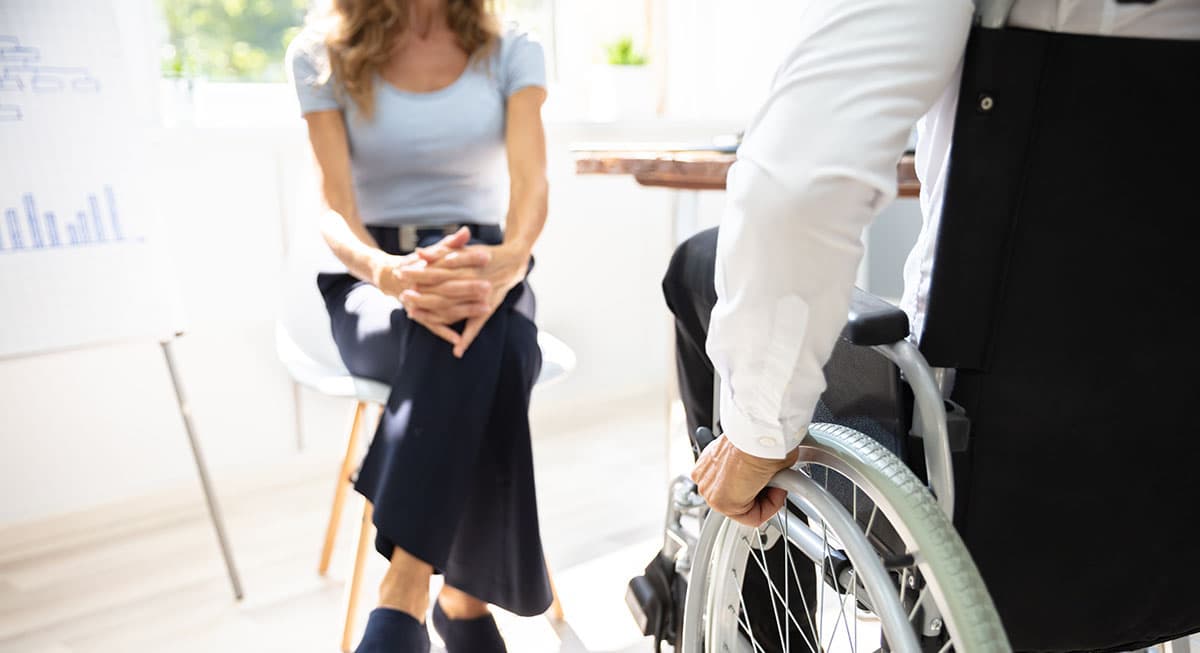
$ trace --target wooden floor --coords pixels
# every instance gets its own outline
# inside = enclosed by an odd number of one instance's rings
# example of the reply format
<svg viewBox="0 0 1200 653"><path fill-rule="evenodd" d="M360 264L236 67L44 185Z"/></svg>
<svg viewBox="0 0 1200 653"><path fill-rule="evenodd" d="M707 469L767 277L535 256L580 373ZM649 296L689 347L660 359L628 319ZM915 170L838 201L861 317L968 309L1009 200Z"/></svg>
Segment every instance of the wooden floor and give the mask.
<svg viewBox="0 0 1200 653"><path fill-rule="evenodd" d="M344 610L344 579L348 571L358 505L348 506L330 576L322 578L315 573L339 455L332 451L306 453L276 468L216 478L247 594L241 604L233 600L199 490L190 486L86 513L0 529L0 653L267 653L334 653L338 647ZM661 397L592 415L573 415L570 422L535 421L535 455L544 543L566 611L566 623L496 614L512 653L649 653L652 645L638 633L623 601L626 581L640 572L660 545L668 461ZM374 589L386 566L382 558L373 555L358 621L360 628L374 603ZM686 447L676 447L669 453L670 467L677 472L687 464ZM1193 637L1191 650L1200 650L1200 641ZM682 430L680 414L671 421Z"/></svg>
<svg viewBox="0 0 1200 653"><path fill-rule="evenodd" d="M349 504L329 577L319 577L315 571L338 462L337 452L306 453L277 468L216 478L247 594L244 602L234 603L198 489L188 487L82 514L0 529L0 653L259 652L336 652L343 615L343 581L349 569L357 506ZM535 448L543 537L568 618L564 624L499 614L498 619L513 653L649 651L651 645L638 634L623 602L625 583L642 569L660 544L665 488L664 412L661 402L647 401L598 416L576 416L576 422L535 424ZM385 565L381 557L372 556L359 623L364 623Z"/></svg>

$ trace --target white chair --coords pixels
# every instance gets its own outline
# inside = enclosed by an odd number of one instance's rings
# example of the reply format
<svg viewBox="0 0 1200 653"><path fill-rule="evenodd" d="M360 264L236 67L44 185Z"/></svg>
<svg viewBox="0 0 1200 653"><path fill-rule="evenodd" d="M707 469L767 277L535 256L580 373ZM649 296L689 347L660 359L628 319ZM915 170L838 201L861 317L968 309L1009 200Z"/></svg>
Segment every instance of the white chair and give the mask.
<svg viewBox="0 0 1200 653"><path fill-rule="evenodd" d="M373 433L378 423L378 417L391 389L384 383L352 376L340 361L328 332L327 319L322 312L312 320L324 328L324 339L316 330L302 329L310 347L302 347L282 320L277 321L275 337L278 356L295 382L327 396L356 400L356 406L344 456L337 477L333 503L320 558L318 570L323 576L328 570L347 492L358 461L359 439L364 430ZM340 650L348 653L351 649L354 621L364 567L373 540L371 503L364 501L354 563L349 582L347 608ZM566 344L546 332L539 332L538 343L543 355L543 366L536 383L540 386L562 379L574 369L576 362L575 354ZM564 618L562 607L552 580L551 585L554 598L548 615L559 622Z"/></svg>

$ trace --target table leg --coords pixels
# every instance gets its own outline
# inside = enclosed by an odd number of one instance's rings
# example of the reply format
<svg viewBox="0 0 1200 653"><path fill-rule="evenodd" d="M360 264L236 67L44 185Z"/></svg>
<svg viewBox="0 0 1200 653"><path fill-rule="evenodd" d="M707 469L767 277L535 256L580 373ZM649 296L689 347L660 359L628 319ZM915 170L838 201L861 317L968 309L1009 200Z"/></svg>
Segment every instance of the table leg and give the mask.
<svg viewBox="0 0 1200 653"><path fill-rule="evenodd" d="M669 335L667 340L670 344L668 354L665 412L666 418L665 467L668 485L680 471L672 469L672 461L675 459L673 445L684 446L689 442L687 438L673 438L672 427L673 408L680 400L676 368L674 340L674 320L668 320ZM699 204L699 191L691 190L677 190L673 192L671 224L671 252L689 238L697 233L700 227Z"/></svg>
<svg viewBox="0 0 1200 653"><path fill-rule="evenodd" d="M699 231L699 191L691 190L677 190L674 197L672 223L673 249Z"/></svg>

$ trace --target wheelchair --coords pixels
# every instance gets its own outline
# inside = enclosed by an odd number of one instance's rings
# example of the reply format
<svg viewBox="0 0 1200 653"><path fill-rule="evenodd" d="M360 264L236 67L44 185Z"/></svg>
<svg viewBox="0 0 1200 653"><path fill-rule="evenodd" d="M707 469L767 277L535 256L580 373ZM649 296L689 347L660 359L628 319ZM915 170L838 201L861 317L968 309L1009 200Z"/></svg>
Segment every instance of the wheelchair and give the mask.
<svg viewBox="0 0 1200 653"><path fill-rule="evenodd" d="M943 400L944 371L931 369L908 338L908 316L887 302L856 290L847 324L828 370L840 368L861 376L865 366L881 371L879 360L900 369L914 397L913 434L922 441L930 488L887 446L882 419L861 424L876 437L842 424L813 423L801 444L798 465L777 475L771 484L789 491L789 506L760 528L747 527L708 510L691 479L681 476L671 484L668 501L665 549L642 576L632 580L626 600L644 632L672 642L682 651L875 651L885 644L888 651L1010 651L1003 627L977 569L950 521L955 506L951 442L966 435L961 410ZM772 604L765 623L753 623L743 592L747 570L756 570L765 580ZM787 579L797 577L813 567L820 581L813 597ZM716 437L706 428L692 438L697 453Z"/></svg>
<svg viewBox="0 0 1200 653"><path fill-rule="evenodd" d="M855 294L848 322L825 370L828 384L794 467L772 481L789 492L787 508L760 529L748 529L709 512L688 478L670 485L664 549L630 585L626 600L644 632L687 653L803 651L1135 651L1166 641L1172 651L1186 650L1188 634L1200 632L1200 532L1194 510L1200 491L1200 431L1197 426L1200 314L1193 306L1200 284L1195 265L1195 180L1200 177L1200 136L1194 106L1178 90L1193 87L1200 41L1101 37L1005 27L1012 0L978 0L979 12L964 55L951 152L919 340L910 336L906 314L862 292ZM693 440L698 451L713 435L703 430ZM1129 116L1152 116L1125 129Z"/></svg>

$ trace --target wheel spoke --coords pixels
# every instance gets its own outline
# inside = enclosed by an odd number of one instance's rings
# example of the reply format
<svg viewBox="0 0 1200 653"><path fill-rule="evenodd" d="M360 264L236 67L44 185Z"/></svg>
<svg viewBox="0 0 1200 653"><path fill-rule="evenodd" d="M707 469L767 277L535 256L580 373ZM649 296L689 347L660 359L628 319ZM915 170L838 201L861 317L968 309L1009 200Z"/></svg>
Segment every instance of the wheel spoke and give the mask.
<svg viewBox="0 0 1200 653"><path fill-rule="evenodd" d="M872 511L868 520L867 526L865 532L866 537L869 541L871 531L875 521L878 511L878 505L872 502Z"/></svg>
<svg viewBox="0 0 1200 653"><path fill-rule="evenodd" d="M841 579L838 577L837 570L833 567L832 556L826 555L824 559L828 561L830 578L832 578L839 607L839 613L834 623L830 633L829 647L832 647L835 639L839 623L846 621L845 608L846 595L841 590ZM847 622L846 627L847 635L849 638L849 627ZM828 478L830 471L826 470L826 478ZM824 576L824 564L823 562L822 576ZM825 553L830 553L827 547ZM851 581L855 580L852 574ZM853 568L851 572L853 575Z"/></svg>
<svg viewBox="0 0 1200 653"><path fill-rule="evenodd" d="M814 623L813 618L814 612L807 603L806 595L801 587L800 593L806 619L813 637L817 638L817 629ZM809 647L812 651L814 648L812 643L808 641L808 637L804 634L804 630L797 623L797 628L801 633ZM800 577L794 564L790 559L788 561L791 568L792 575L798 579ZM817 582L824 582L819 580Z"/></svg>
<svg viewBox="0 0 1200 653"><path fill-rule="evenodd" d="M835 620L830 632L829 648L833 646L839 623L846 621L845 612L845 602L846 596L839 592L835 592L839 606L839 614ZM830 574L834 579L835 589L840 582L836 577L836 571L833 567L832 562L829 563ZM847 634L849 634L847 624Z"/></svg>
<svg viewBox="0 0 1200 653"><path fill-rule="evenodd" d="M749 614L746 608L742 593L739 589L738 593L740 608L740 612L738 618L738 622L745 630L755 651L765 653L765 649L757 641L754 635L753 630L750 626L749 621Z"/></svg>
<svg viewBox="0 0 1200 653"><path fill-rule="evenodd" d="M784 587L784 600L785 610L790 612L790 584L788 580L788 571L790 564L790 555L791 543L787 540L789 512L785 498L784 506L782 511L784 515L783 520L782 541L784 548L783 581ZM790 651L790 636L791 628L789 624L785 629L784 651Z"/></svg>
<svg viewBox="0 0 1200 653"><path fill-rule="evenodd" d="M858 584L857 577L852 588L854 617L854 627L852 641L853 650L857 652L858 631L859 623L858 614L859 610L858 605L857 586Z"/></svg>
<svg viewBox="0 0 1200 653"><path fill-rule="evenodd" d="M912 609L909 614L909 620L911 623L916 616L923 602L926 593L926 589L922 589L919 593Z"/></svg>
<svg viewBox="0 0 1200 653"><path fill-rule="evenodd" d="M790 622L795 625L805 639L806 644L809 646L810 651L815 651L817 650L804 634L800 624L792 614L788 611L787 617ZM752 560L758 565L760 569L764 569L763 563L759 561L758 557L751 554L747 557ZM768 588L775 596L779 596L777 588L772 584L768 584ZM744 537L742 538L748 545L748 539ZM815 637L816 633L815 627L813 631ZM812 623L810 617L810 624Z"/></svg>
<svg viewBox="0 0 1200 653"><path fill-rule="evenodd" d="M787 607L786 602L776 589L769 571L769 565L766 557L765 544L763 541L763 536L761 532L756 531L755 536L758 541L758 549L761 554L762 560L761 568L766 578L767 584L771 589L771 604L772 616L774 617L780 644L784 641L783 631L778 614L776 596L780 601L784 601L784 612L787 613ZM752 555L754 555L755 546L750 544L748 538L743 535L743 541L745 541ZM786 549L786 538L781 538L784 542ZM747 613L747 622L750 616Z"/></svg>
<svg viewBox="0 0 1200 653"><path fill-rule="evenodd" d="M823 623L823 617L825 610L825 604L824 597L826 584L824 579L825 569L825 564L828 559L829 546L828 545L828 524L822 519L822 549L823 557L820 571L817 575L816 581L820 588L820 595L818 599L818 609L819 613L816 619L818 623ZM824 646L821 642L821 638L819 632L815 634L819 648L825 650ZM827 486L828 473L826 473L826 488Z"/></svg>
<svg viewBox="0 0 1200 653"><path fill-rule="evenodd" d="M854 617L853 635L851 639L852 650L856 653L858 649L857 646L858 622L858 606L857 587L858 583L856 575L852 569L852 579L853 581L851 586L853 603L852 604L852 609ZM858 503L857 499L858 493L858 489L856 485L853 489L852 503L854 519L856 524L858 517Z"/></svg>
<svg viewBox="0 0 1200 653"><path fill-rule="evenodd" d="M851 641L852 651L857 651L856 642L855 638L851 636L850 627L850 618L845 618L843 613L843 623L848 640ZM845 598L852 598L851 611L851 615L855 622L855 630L857 630L857 603L856 598L844 595L841 603L844 609ZM857 582L856 572L852 567L849 572L850 577L849 581L852 588L856 588Z"/></svg>

